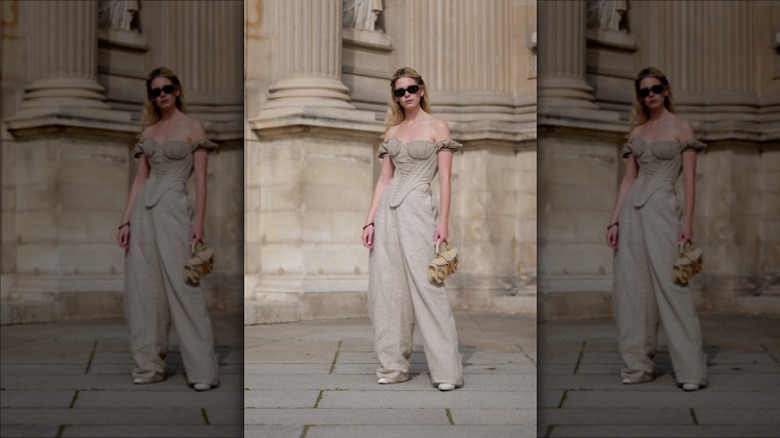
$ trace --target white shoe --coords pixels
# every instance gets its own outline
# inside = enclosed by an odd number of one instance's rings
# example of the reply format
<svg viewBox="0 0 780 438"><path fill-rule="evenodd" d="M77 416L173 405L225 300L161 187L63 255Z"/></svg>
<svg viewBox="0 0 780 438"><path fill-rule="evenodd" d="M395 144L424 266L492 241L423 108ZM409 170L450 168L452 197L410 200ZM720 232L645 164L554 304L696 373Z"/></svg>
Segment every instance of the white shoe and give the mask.
<svg viewBox="0 0 780 438"><path fill-rule="evenodd" d="M211 385L203 383L195 383L193 386L194 390L199 391L206 391L210 389L211 389Z"/></svg>
<svg viewBox="0 0 780 438"><path fill-rule="evenodd" d="M390 384L391 382L386 378L379 378L377 382L379 384Z"/></svg>
<svg viewBox="0 0 780 438"><path fill-rule="evenodd" d="M455 389L455 385L451 384L444 383L440 383L437 388L441 391L450 391Z"/></svg>
<svg viewBox="0 0 780 438"><path fill-rule="evenodd" d="M700 385L693 383L683 383L682 388L685 391L697 391L700 387Z"/></svg>
<svg viewBox="0 0 780 438"><path fill-rule="evenodd" d="M146 384L147 382L141 378L139 377L135 377L133 381L134 384Z"/></svg>

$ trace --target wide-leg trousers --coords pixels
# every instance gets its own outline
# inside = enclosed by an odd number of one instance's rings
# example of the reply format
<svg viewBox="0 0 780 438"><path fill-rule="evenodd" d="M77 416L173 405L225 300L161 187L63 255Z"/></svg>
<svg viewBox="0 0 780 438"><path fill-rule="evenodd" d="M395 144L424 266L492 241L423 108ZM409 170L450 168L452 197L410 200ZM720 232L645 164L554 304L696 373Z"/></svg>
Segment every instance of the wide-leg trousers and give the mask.
<svg viewBox="0 0 780 438"><path fill-rule="evenodd" d="M388 202L390 187L386 188L378 207L374 222L374 247L371 251L369 263L369 312L374 328L375 351L381 365L377 371L377 377L387 379L391 382L401 382L409 379L409 358L412 351L412 339L415 326L419 327L433 386L443 383L463 386L462 368L455 322L446 288L429 282L427 276L428 265L434 257L435 212L429 186L423 185L411 192L398 207L390 208Z"/></svg>
<svg viewBox="0 0 780 438"><path fill-rule="evenodd" d="M151 383L165 378L165 359L168 349L169 328L172 323L180 342L180 350L187 379L190 384L205 383L214 386L218 385L217 361L214 349L213 335L206 302L200 287L187 284L184 280L184 265L189 256L189 233L191 229L190 210L184 186L169 189L153 207L144 206L148 187L143 186L139 193L131 217L130 245L125 257L125 282L124 309L130 332L130 348L135 364L132 375Z"/></svg>
<svg viewBox="0 0 780 438"><path fill-rule="evenodd" d="M679 253L677 234L680 226L679 211L673 186L669 185L656 190L642 207L634 207L634 190L629 190L619 218L619 230L618 247L614 259L613 309L619 335L619 350L624 363L621 375L635 382L647 381L653 378L653 358L656 353L659 322L669 339L669 350L676 381L680 384L684 383L707 384L706 369L700 325L692 295L687 286L682 286L673 282L672 267Z"/></svg>

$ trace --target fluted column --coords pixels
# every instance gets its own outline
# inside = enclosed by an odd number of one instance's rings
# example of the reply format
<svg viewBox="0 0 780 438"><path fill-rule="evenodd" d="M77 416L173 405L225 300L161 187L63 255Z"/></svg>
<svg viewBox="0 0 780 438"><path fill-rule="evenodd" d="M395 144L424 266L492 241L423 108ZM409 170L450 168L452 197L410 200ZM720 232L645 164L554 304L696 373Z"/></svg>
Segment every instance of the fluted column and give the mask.
<svg viewBox="0 0 780 438"><path fill-rule="evenodd" d="M30 58L30 69L32 82L26 86L23 101L19 108L20 112L37 108L70 107L110 110L106 103L105 90L97 81L97 0L75 0L66 2L58 1L29 2L26 6L31 9L32 29L40 29L31 37L31 47L27 54Z"/></svg>
<svg viewBox="0 0 780 438"><path fill-rule="evenodd" d="M586 69L586 2L575 0L561 0L559 1L540 1L538 5L540 22L538 26L539 31L538 82L538 98L540 107L556 107L598 109L594 103L593 88L585 81ZM554 47L553 51L545 47Z"/></svg>
<svg viewBox="0 0 780 438"><path fill-rule="evenodd" d="M274 42L273 47L273 76L275 81L268 91L267 109L294 106L315 106L346 109L356 108L349 102L349 90L341 81L341 32L342 0L321 0L312 2L307 0L278 0L273 3Z"/></svg>
<svg viewBox="0 0 780 438"><path fill-rule="evenodd" d="M755 88L757 69L754 61L757 57L754 44L755 34L744 30L757 28L755 5L741 2L671 2L667 5L646 4L648 16L654 17L657 42L652 44L644 61L649 64L657 63L671 81L677 103L710 106L708 112L712 112L712 105L719 105L755 107L757 103ZM750 108L726 107L724 111L731 113L728 118L735 117L753 121ZM688 108L677 108L686 113Z"/></svg>
<svg viewBox="0 0 780 438"><path fill-rule="evenodd" d="M233 30L243 25L242 18L243 3L239 2L188 1L186 2L171 2L167 5L168 25L170 29L168 44L168 56L164 63L170 66L176 73L180 72L180 78L184 83L188 107L194 105L219 105L224 112L224 104L234 104L243 107L243 32Z"/></svg>

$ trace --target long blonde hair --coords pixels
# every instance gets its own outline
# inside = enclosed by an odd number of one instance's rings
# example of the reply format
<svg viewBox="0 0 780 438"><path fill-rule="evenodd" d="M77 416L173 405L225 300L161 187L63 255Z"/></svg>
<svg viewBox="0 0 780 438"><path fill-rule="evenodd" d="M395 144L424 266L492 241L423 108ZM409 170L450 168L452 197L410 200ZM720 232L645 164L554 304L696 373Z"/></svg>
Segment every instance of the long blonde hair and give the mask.
<svg viewBox="0 0 780 438"><path fill-rule="evenodd" d="M420 86L421 90L426 90L420 99L420 106L423 111L430 114L430 105L428 99L426 98L427 94L424 81L419 73L410 67L403 67L396 70L393 74L390 81L390 87L388 97L388 107L385 122L387 128L400 123L405 119L405 111L393 94L395 87L395 82L399 79L405 77L413 79Z"/></svg>
<svg viewBox="0 0 780 438"><path fill-rule="evenodd" d="M152 70L148 75L146 79L146 95L144 105L145 106L141 120L142 129L155 123L160 120L161 116L160 110L154 102L150 95L151 91L151 84L154 79L160 77L169 79L179 92L175 104L178 109L182 112L186 112L183 97L183 91L179 79L170 69L163 67L159 67Z"/></svg>
<svg viewBox="0 0 780 438"><path fill-rule="evenodd" d="M633 128L646 122L649 118L649 109L642 103L642 99L639 97L640 83L643 79L648 77L658 79L668 93L664 100L664 107L671 112L674 112L674 107L672 99L672 91L666 76L659 69L652 67L648 67L639 71L635 77L634 84L634 91L633 106L630 121L630 128Z"/></svg>

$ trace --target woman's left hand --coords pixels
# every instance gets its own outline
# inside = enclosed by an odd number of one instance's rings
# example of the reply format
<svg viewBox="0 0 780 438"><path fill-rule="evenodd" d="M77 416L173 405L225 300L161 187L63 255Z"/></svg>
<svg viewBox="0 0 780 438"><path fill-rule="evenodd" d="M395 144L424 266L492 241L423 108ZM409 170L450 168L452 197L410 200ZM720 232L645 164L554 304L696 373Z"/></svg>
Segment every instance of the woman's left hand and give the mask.
<svg viewBox="0 0 780 438"><path fill-rule="evenodd" d="M194 224L190 233L189 243L192 244L203 241L203 225L199 224Z"/></svg>
<svg viewBox="0 0 780 438"><path fill-rule="evenodd" d="M448 229L447 225L438 224L435 231L434 239L434 243L440 243L448 240Z"/></svg>
<svg viewBox="0 0 780 438"><path fill-rule="evenodd" d="M685 224L683 224L678 232L677 239L678 244L684 244L687 242L692 242L692 226Z"/></svg>

